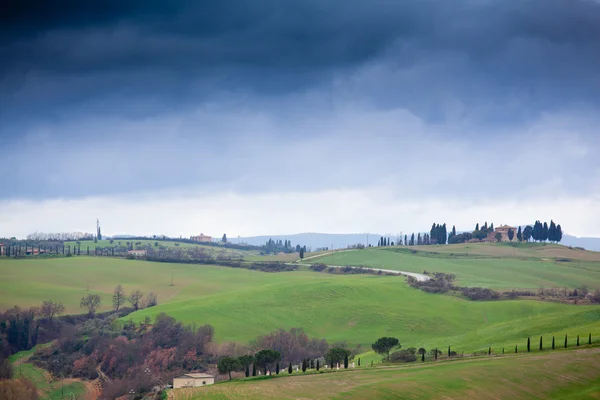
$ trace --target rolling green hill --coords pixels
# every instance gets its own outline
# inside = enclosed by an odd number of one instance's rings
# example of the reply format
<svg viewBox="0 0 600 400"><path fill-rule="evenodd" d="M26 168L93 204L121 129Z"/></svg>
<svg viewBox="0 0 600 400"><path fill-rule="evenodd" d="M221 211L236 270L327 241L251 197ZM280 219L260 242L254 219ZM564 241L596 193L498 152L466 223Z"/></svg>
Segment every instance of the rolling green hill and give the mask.
<svg viewBox="0 0 600 400"><path fill-rule="evenodd" d="M210 324L215 327L217 341L245 341L279 328L303 327L310 336L324 337L331 341L346 340L351 344L361 344L368 349L373 340L380 336L391 335L399 337L404 346L443 347L451 345L458 351L470 351L486 348L522 344L527 336L552 335L600 334L600 306L579 306L523 300L488 302L473 302L445 295L428 294L410 287L399 276L347 275L333 275L304 271L280 273L266 273L241 269L195 265L170 264L96 257L72 257L49 259L0 259L0 272L4 278L0 283L0 308L5 309L15 304L22 306L37 305L48 299L63 302L69 313L80 313L79 300L89 291L102 297L102 310L110 310L112 289L121 283L127 292L137 289L158 292L159 306L133 313L130 317L138 321L164 312L186 323ZM170 286L173 271L175 286Z"/></svg>
<svg viewBox="0 0 600 400"><path fill-rule="evenodd" d="M567 400L600 399L600 349L550 352L544 354L509 356L456 361L373 368L368 367L318 374L286 376L268 379L253 379L219 383L215 385L196 389L178 389L171 392L175 400L192 399L211 399L228 400L317 398L322 399L505 399L515 400L536 399L556 399Z"/></svg>
<svg viewBox="0 0 600 400"><path fill-rule="evenodd" d="M420 273L424 271L452 273L456 275L457 284L468 286L476 286L500 289L523 288L536 289L542 287L563 287L573 288L585 286L592 288L600 288L600 261L594 261L599 253L571 250L562 246L550 245L524 244L515 248L501 244L470 244L466 245L398 247L374 248L351 251L342 251L328 255L311 259L310 263L323 263L333 265L358 265ZM562 254L562 257L549 258L548 251L552 254ZM564 257L565 254L579 257L579 259Z"/></svg>

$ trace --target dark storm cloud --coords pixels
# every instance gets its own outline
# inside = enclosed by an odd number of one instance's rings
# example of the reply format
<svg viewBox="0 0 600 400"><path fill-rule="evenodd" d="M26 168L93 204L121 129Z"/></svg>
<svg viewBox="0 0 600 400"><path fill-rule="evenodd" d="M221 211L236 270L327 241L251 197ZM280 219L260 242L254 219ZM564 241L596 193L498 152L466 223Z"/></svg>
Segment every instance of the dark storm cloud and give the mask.
<svg viewBox="0 0 600 400"><path fill-rule="evenodd" d="M600 4L591 0L513 0L335 1L70 1L38 2L9 0L0 20L0 142L6 156L0 158L0 167L11 172L0 189L0 198L103 195L184 186L264 191L306 187L317 189L366 186L374 182L373 172L386 165L378 177L393 181L407 165L428 164L403 178L403 194L415 197L457 192L470 197L499 187L509 194L541 184L585 193L600 173L593 154L600 144L590 127L600 110ZM498 167L487 163L490 154L500 150L510 154L505 179L488 180ZM559 116L540 123L540 135L551 132L549 141L529 136L532 122L549 111ZM442 174L425 159L433 152L439 160L452 159L453 167ZM535 163L548 165L549 182L540 182ZM574 149L566 150L564 134L576 134ZM528 144L544 152L541 161ZM547 163L545 154L552 154L555 162ZM459 150L451 147L460 137ZM580 178L580 170L591 172Z"/></svg>
<svg viewBox="0 0 600 400"><path fill-rule="evenodd" d="M435 114L431 99L418 99L431 88L450 91L464 103L479 102L482 96L497 96L504 101L517 94L533 101L536 107L552 107L558 97L564 102L592 101L600 92L600 79L597 72L600 62L600 6L591 0L538 0L518 2L504 0L414 1L244 1L60 1L54 2L10 1L2 21L0 57L5 61L1 86L4 114L19 113L25 107L51 108L106 96L110 105L130 96L155 96L164 103L202 101L219 91L246 91L260 95L275 95L304 90L310 87L329 87L336 76L348 74L366 63L387 62L392 75L389 83L380 77L381 92L370 93L373 99L385 105L410 107L426 116ZM420 69L411 79L394 79L393 72Z"/></svg>

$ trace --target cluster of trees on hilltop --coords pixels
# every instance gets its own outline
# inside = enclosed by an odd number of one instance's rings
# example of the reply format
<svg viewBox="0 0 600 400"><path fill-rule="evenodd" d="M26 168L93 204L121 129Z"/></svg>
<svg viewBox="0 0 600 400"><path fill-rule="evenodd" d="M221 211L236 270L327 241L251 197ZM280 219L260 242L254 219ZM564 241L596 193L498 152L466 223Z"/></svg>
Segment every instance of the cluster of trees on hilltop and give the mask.
<svg viewBox="0 0 600 400"><path fill-rule="evenodd" d="M562 229L560 224L556 225L552 219L549 225L547 222L542 223L538 220L531 229L528 229L528 234L530 231L530 235L525 239L525 237L522 239L528 241L529 237L535 241L541 242L546 241L555 242L557 243L561 241L563 236ZM529 226L524 229L530 228Z"/></svg>
<svg viewBox="0 0 600 400"><path fill-rule="evenodd" d="M291 240L277 240L275 241L270 238L261 248L261 251L266 254L270 254L285 253L287 254L296 252L297 253L306 253L307 249L305 245L301 246L298 244L295 246L292 245Z"/></svg>

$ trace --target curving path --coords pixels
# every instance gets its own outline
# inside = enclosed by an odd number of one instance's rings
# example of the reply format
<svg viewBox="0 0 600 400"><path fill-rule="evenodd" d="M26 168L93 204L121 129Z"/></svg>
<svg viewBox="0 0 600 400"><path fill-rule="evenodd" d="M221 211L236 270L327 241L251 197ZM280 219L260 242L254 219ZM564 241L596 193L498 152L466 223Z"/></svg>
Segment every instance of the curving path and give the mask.
<svg viewBox="0 0 600 400"><path fill-rule="evenodd" d="M427 281L431 279L429 276L422 274L410 272L394 270L374 268L367 267L349 266L340 266L328 265L329 267L342 268L348 267L355 268L360 268L394 274L397 275L409 276L415 278L417 281L422 282Z"/></svg>
<svg viewBox="0 0 600 400"><path fill-rule="evenodd" d="M361 268L374 271L379 271L392 274L405 276L409 276L415 278L418 282L423 282L427 281L431 279L429 276L422 274L411 272L402 271L376 268L367 267L351 266L347 266L327 265L328 267L341 268L349 267L354 268ZM299 263L295 263L297 265L309 266L312 264ZM294 263L288 263L290 265L294 265Z"/></svg>

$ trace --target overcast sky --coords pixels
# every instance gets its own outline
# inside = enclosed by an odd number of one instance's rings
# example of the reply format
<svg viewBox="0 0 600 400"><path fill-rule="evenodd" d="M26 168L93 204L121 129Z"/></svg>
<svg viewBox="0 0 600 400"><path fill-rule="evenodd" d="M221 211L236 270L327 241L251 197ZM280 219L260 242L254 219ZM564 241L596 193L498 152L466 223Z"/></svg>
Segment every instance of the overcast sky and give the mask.
<svg viewBox="0 0 600 400"><path fill-rule="evenodd" d="M230 235L286 234L309 231L338 233L427 231L434 221L468 229L483 221L512 224L554 219L571 235L600 237L600 3L595 0L456 0L390 1L256 0L182 1L60 0L51 2L10 0L0 22L0 164L0 236L23 236L30 232L93 231L99 217L105 234Z"/></svg>

